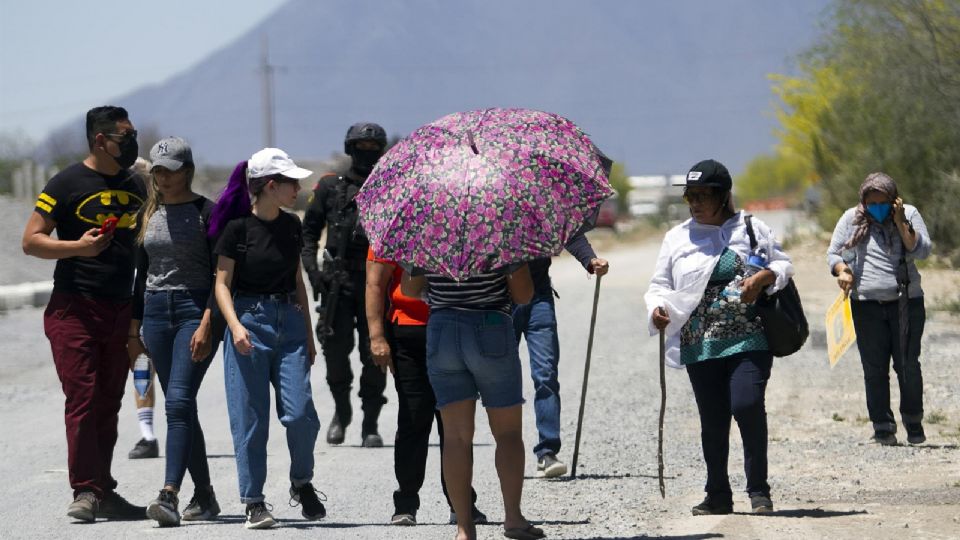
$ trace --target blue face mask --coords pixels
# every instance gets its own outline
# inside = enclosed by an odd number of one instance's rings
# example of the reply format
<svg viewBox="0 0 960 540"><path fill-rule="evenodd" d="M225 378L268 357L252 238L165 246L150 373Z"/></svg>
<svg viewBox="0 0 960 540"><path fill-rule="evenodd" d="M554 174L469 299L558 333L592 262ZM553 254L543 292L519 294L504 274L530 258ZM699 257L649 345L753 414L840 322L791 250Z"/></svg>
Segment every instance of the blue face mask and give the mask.
<svg viewBox="0 0 960 540"><path fill-rule="evenodd" d="M867 205L867 210L878 223L882 223L890 213L892 205L889 203L873 203Z"/></svg>

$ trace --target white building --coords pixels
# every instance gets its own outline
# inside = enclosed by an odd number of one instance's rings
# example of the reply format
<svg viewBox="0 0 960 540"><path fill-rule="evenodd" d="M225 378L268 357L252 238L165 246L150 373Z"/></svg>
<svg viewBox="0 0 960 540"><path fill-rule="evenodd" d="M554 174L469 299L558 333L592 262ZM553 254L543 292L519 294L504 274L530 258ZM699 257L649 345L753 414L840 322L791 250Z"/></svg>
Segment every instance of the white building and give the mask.
<svg viewBox="0 0 960 540"><path fill-rule="evenodd" d="M655 214L659 212L666 197L671 194L671 186L675 183L682 183L685 179L685 175L651 175L629 176L627 179L631 189L628 194L628 208L631 216L636 217Z"/></svg>

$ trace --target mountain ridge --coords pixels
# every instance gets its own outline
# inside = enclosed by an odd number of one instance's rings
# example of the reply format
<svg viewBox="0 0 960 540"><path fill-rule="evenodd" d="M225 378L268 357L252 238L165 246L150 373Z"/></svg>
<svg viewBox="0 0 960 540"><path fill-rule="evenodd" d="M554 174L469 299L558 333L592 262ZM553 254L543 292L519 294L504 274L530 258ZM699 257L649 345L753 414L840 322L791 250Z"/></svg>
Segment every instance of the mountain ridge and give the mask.
<svg viewBox="0 0 960 540"><path fill-rule="evenodd" d="M774 72L792 73L792 58L814 41L818 18L828 0L797 2L786 0L691 0L634 2L623 0L587 3L574 0L488 0L379 2L370 0L328 1L291 0L241 37L169 79L111 101L127 107L136 126L154 126L161 135L178 134L192 142L199 163L222 165L237 162L263 146L261 87L258 70L262 35L268 37L270 62L275 66L274 85L276 144L296 158L322 158L341 150L343 133L355 121L377 121L391 134L402 135L447 113L490 106L530 107L559 113L578 123L614 159L625 162L632 173L677 172L704 157L716 157L736 171L774 144L773 96L767 75Z"/></svg>

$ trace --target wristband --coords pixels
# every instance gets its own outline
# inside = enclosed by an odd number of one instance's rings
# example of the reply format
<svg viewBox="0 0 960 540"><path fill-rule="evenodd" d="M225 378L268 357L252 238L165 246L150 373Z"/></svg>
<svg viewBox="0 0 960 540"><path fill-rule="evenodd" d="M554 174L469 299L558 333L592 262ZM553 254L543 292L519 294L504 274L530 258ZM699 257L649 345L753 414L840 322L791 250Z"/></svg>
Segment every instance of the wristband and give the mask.
<svg viewBox="0 0 960 540"><path fill-rule="evenodd" d="M135 338L140 339L141 336L139 335L128 335L128 338Z"/></svg>

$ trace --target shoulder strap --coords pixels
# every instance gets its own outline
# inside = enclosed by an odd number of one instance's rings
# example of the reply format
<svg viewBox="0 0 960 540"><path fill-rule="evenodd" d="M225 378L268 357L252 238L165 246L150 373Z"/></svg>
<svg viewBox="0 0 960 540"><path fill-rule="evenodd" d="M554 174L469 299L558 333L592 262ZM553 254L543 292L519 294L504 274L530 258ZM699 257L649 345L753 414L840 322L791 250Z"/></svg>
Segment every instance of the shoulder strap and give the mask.
<svg viewBox="0 0 960 540"><path fill-rule="evenodd" d="M196 209L201 216L202 219L208 217L210 212L209 210L205 211L206 202L209 200L203 196L199 196L198 198L194 199L193 203ZM206 224L206 220L204 219L204 224Z"/></svg>
<svg viewBox="0 0 960 540"><path fill-rule="evenodd" d="M745 222L748 236L749 237L751 250L755 250L757 246L757 242L756 238L752 224L752 215L746 214L744 217Z"/></svg>

